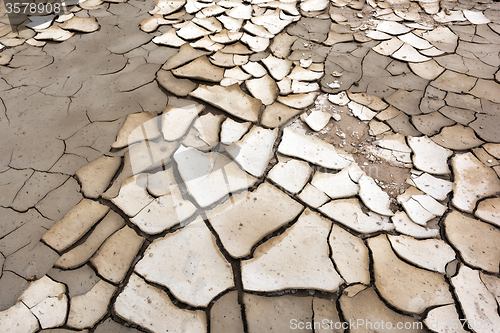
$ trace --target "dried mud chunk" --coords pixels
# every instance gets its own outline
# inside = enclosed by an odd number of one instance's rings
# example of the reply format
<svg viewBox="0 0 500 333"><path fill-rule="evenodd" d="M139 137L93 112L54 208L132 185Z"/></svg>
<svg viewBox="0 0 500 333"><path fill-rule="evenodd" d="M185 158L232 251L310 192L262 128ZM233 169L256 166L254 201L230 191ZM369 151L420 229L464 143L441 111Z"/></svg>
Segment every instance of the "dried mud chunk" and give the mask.
<svg viewBox="0 0 500 333"><path fill-rule="evenodd" d="M500 255L500 246L498 243L498 237L500 237L500 230L494 226L472 218L467 217L456 211L454 211L447 215L444 221L445 232L452 246L456 248L460 253L465 262L474 267L480 268L490 272L499 273Z"/></svg>
<svg viewBox="0 0 500 333"><path fill-rule="evenodd" d="M392 305L400 310L411 313L420 313L432 306L452 303L453 299L449 291L449 287L445 280L443 275L431 272L406 264L397 257L392 250L390 244L385 235L382 235L368 240L368 245L373 255L374 264L375 284L382 297Z"/></svg>
<svg viewBox="0 0 500 333"><path fill-rule="evenodd" d="M334 292L344 281L336 271L328 255L329 250L327 239L330 228L331 222L323 218L318 214L306 209L295 224L279 236L273 238L258 247L255 251L253 259L242 261L242 274L243 286L246 290L261 291L273 291L291 288L309 289L316 289ZM306 276L296 273L305 271L309 272ZM303 237L307 232L307 237Z"/></svg>

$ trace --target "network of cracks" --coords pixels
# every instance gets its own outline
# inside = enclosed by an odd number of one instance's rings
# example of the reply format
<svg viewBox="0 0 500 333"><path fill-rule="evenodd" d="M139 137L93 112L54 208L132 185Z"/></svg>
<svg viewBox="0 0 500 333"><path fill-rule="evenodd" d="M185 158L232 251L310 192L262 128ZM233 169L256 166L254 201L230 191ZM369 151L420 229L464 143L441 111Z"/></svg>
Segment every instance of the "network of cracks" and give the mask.
<svg viewBox="0 0 500 333"><path fill-rule="evenodd" d="M9 332L312 332L498 332L500 325L500 126L500 7L496 2L374 0L236 1L157 1L153 3L89 0L68 2L66 14L30 18L15 30L0 37L2 131L13 135L7 161L2 156L0 178L2 221L0 228L1 294L13 290L2 304L0 327ZM49 119L54 132L40 139L47 155L40 158L19 141L37 123L23 123L30 115L15 109L15 99L25 93L58 101L66 120ZM66 75L47 77L65 58L85 62L79 49L92 50L87 41L100 34L113 34L114 29L128 32L99 52L100 60L89 73L75 67ZM105 96L107 82L113 88L112 105L90 103ZM134 17L141 28L120 26L119 18ZM70 209L61 209L64 200L77 203ZM46 263L35 266L42 255Z"/></svg>

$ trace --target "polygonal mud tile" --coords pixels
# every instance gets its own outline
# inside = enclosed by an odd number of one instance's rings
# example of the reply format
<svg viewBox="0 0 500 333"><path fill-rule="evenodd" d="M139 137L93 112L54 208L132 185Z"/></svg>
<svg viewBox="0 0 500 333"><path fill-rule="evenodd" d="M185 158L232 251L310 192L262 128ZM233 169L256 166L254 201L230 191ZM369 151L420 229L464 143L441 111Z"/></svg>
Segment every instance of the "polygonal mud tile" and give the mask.
<svg viewBox="0 0 500 333"><path fill-rule="evenodd" d="M463 13L469 22L476 25L489 23L490 21L482 12L478 11L467 10L463 10Z"/></svg>
<svg viewBox="0 0 500 333"><path fill-rule="evenodd" d="M187 42L180 38L178 36L175 31L176 30L172 28L167 32L160 36L154 37L152 40L155 44L171 46L176 47L181 47L184 45L189 45Z"/></svg>
<svg viewBox="0 0 500 333"><path fill-rule="evenodd" d="M301 205L273 186L267 183L263 183L253 192L245 192L235 195L232 201L228 201L207 212L208 219L219 236L224 247L234 258L244 257L249 255L253 246L265 236L293 220L304 209Z"/></svg>
<svg viewBox="0 0 500 333"><path fill-rule="evenodd" d="M181 146L173 156L177 164L179 172L185 184L187 189L200 206L204 207L208 206L232 192L247 188L253 185L257 180L239 168L237 164L224 155L214 152L208 153L204 153L193 148L188 148Z"/></svg>
<svg viewBox="0 0 500 333"><path fill-rule="evenodd" d="M186 97L189 93L197 88L197 84L188 79L181 79L177 78L169 71L163 70L159 70L156 75L156 79L161 86L166 90L177 96Z"/></svg>
<svg viewBox="0 0 500 333"><path fill-rule="evenodd" d="M316 99L317 93L318 92L310 92L308 93L301 93L293 94L286 96L278 96L277 101L287 106L298 109L303 109L313 104Z"/></svg>
<svg viewBox="0 0 500 333"><path fill-rule="evenodd" d="M347 104L347 105L352 113L352 114L358 118L363 121L372 119L376 116L376 112L371 111L369 108L356 102L352 101Z"/></svg>
<svg viewBox="0 0 500 333"><path fill-rule="evenodd" d="M391 128L384 123L376 120L374 119L372 119L369 124L369 134L373 136L377 136L381 134L385 133L391 130Z"/></svg>
<svg viewBox="0 0 500 333"><path fill-rule="evenodd" d="M397 327L397 325L402 323L406 325L404 332L421 333L425 332L422 324L412 317L400 314L385 305L385 304L379 297L373 288L367 288L360 291L358 285L347 288L340 298L340 304L345 320L349 323L354 323L351 326L353 332L379 332L388 331ZM385 328L389 328L386 330L381 330L381 324Z"/></svg>
<svg viewBox="0 0 500 333"><path fill-rule="evenodd" d="M500 115L493 116L491 115L477 114L476 120L469 124L470 127L473 128L480 138L490 142L500 142L500 132L497 125L500 120Z"/></svg>
<svg viewBox="0 0 500 333"><path fill-rule="evenodd" d="M481 280L479 274L479 270L474 270L466 266L461 266L458 275L451 278L451 282L464 313L466 320L474 332L497 332L496 324L500 322L500 317L497 311L497 305L494 296L490 293Z"/></svg>
<svg viewBox="0 0 500 333"><path fill-rule="evenodd" d="M390 230L394 228L393 224L389 222L387 218L378 218L372 215L366 215L360 207L358 199L353 198L351 199L347 199L333 200L319 208L320 211L336 221L337 221L352 229L362 233L369 233L382 230Z"/></svg>
<svg viewBox="0 0 500 333"><path fill-rule="evenodd" d="M178 68L172 69L172 73L177 76L200 80L204 81L215 82L215 83L219 82L223 79L224 73L224 69L216 66L212 65L206 56L202 56L189 63Z"/></svg>
<svg viewBox="0 0 500 333"><path fill-rule="evenodd" d="M388 235L388 237L392 247L397 254L404 259L420 267L445 274L445 271L447 263L455 259L455 252L446 242L437 239L417 240L411 237L403 236L398 236Z"/></svg>
<svg viewBox="0 0 500 333"><path fill-rule="evenodd" d="M44 275L42 278L31 283L27 290L25 290L19 299L23 304L27 306L30 310L37 318L42 328L50 328L63 325L66 320L66 315L68 304L68 300L66 296L66 289L65 285L56 282Z"/></svg>
<svg viewBox="0 0 500 333"><path fill-rule="evenodd" d="M220 22L216 20L217 19L213 17L203 18L200 18L196 17L192 19L192 22L196 23L196 24L205 28L211 31L212 32L219 32L222 30L222 26Z"/></svg>
<svg viewBox="0 0 500 333"><path fill-rule="evenodd" d="M417 238L423 238L436 237L439 233L439 229L430 229L426 227L421 226L417 224L410 219L405 212L398 211L392 218L392 221L394 225L396 230L401 233Z"/></svg>
<svg viewBox="0 0 500 333"><path fill-rule="evenodd" d="M350 165L353 160L351 156L341 150L337 150L334 146L314 136L307 136L294 132L290 128L285 128L283 134L281 142L277 150L282 154L297 157L318 165L328 168L335 169L341 169Z"/></svg>
<svg viewBox="0 0 500 333"><path fill-rule="evenodd" d="M402 112L401 112L396 116L388 120L387 119L387 124L391 127L394 132L401 132L405 134L406 135L414 136L418 136L422 134L422 133L415 129L416 128L412 125L408 116Z"/></svg>
<svg viewBox="0 0 500 333"><path fill-rule="evenodd" d="M85 33L93 32L99 29L99 24L95 17L79 17L75 16L60 25L59 24L60 28L67 30L82 32L87 32Z"/></svg>
<svg viewBox="0 0 500 333"><path fill-rule="evenodd" d="M475 112L471 110L456 108L448 106L445 106L439 109L440 114L441 113L448 118L449 118L463 125L466 125L470 123L476 119ZM475 129L472 125L471 127ZM480 130L477 132L481 132Z"/></svg>
<svg viewBox="0 0 500 333"><path fill-rule="evenodd" d="M210 31L206 29L199 26L191 21L187 21L185 25L183 25L183 27L176 31L177 35L183 39L185 40L189 40L196 39L209 34L211 33Z"/></svg>
<svg viewBox="0 0 500 333"><path fill-rule="evenodd" d="M378 113L375 117L377 119L381 121L391 120L391 119L395 118L399 115L403 113L402 112L392 106L389 106L389 107L382 111ZM329 100L331 101L330 97Z"/></svg>
<svg viewBox="0 0 500 333"><path fill-rule="evenodd" d="M288 20L282 19L280 17L282 13L280 9L275 10L277 11L269 10L263 15L251 17L251 22L257 25L261 25L272 34L276 35L282 31L286 26L293 22L292 20Z"/></svg>
<svg viewBox="0 0 500 333"><path fill-rule="evenodd" d="M308 81L314 81L319 79L323 76L323 72L318 72L303 68L303 67L299 66L295 66L291 73L287 76L293 80Z"/></svg>
<svg viewBox="0 0 500 333"><path fill-rule="evenodd" d="M361 239L353 235L336 225L334 225L329 238L329 243L331 247L331 257L344 280L349 284L360 283L368 285L370 283L369 262L369 255L368 250Z"/></svg>
<svg viewBox="0 0 500 333"><path fill-rule="evenodd" d="M211 331L216 332L223 332L225 331L237 333L243 333L244 331L243 322L241 316L241 308L238 302L238 291L231 291L220 298L215 302L211 309L210 314L211 315L210 326Z"/></svg>
<svg viewBox="0 0 500 333"><path fill-rule="evenodd" d="M333 292L344 282L336 271L328 255L329 250L327 240L331 222L321 217L307 208L295 224L289 228L281 235L271 239L258 247L255 251L253 259L242 261L242 274L243 286L246 290L261 291L273 291L290 288L297 288L304 289L309 288ZM308 272L307 277L302 275L303 272ZM307 229L307 235L305 239L303 236Z"/></svg>
<svg viewBox="0 0 500 333"><path fill-rule="evenodd" d="M412 160L416 168L420 169L420 170L434 174L446 174L450 172L447 162L448 158L452 155L452 151L442 147L426 137L408 137L408 143L413 152Z"/></svg>
<svg viewBox="0 0 500 333"><path fill-rule="evenodd" d="M277 127L282 125L295 116L304 110L291 108L285 105L278 102L274 102L266 107L263 112L261 121L262 125L273 128Z"/></svg>
<svg viewBox="0 0 500 333"><path fill-rule="evenodd" d="M230 31L238 31L241 29L244 20L231 17L225 15L221 15L216 18L223 24L224 28Z"/></svg>
<svg viewBox="0 0 500 333"><path fill-rule="evenodd" d="M427 195L415 194L408 197L404 195L398 196L398 202L401 204L408 215L415 223L425 226L427 222L437 216L442 216L446 210L446 206L443 205L431 197Z"/></svg>
<svg viewBox="0 0 500 333"><path fill-rule="evenodd" d="M235 68L225 69L224 74L224 78L221 80L220 85L223 86L228 86L237 83L238 85L251 78L251 75L245 72L240 68L238 67L233 67Z"/></svg>
<svg viewBox="0 0 500 333"><path fill-rule="evenodd" d="M370 95L366 93L353 93L347 90L347 103L349 99L355 102L370 108L371 109L377 111L381 111L387 108L388 104L383 100L379 97L374 95ZM332 96L338 96L336 97L342 100L345 99L345 92L342 92L336 95L329 95ZM343 105L343 103L339 103L338 100L335 104Z"/></svg>
<svg viewBox="0 0 500 333"><path fill-rule="evenodd" d="M270 297L248 294L244 294L243 299L247 319L248 333L256 333L268 331L285 332L292 330L296 330L300 332L308 332L312 333L312 328L304 329L306 323L311 323L313 317L312 308L313 297L295 297L291 295L286 295L278 297ZM297 330L300 324L301 329Z"/></svg>
<svg viewBox="0 0 500 333"><path fill-rule="evenodd" d="M292 81L290 78L286 77L280 81L277 82L277 85L279 89L280 95L287 95L291 93L292 93L292 87L291 89Z"/></svg>
<svg viewBox="0 0 500 333"><path fill-rule="evenodd" d="M500 159L500 144L488 143L487 143L482 146L487 152L493 156L498 159Z"/></svg>
<svg viewBox="0 0 500 333"><path fill-rule="evenodd" d="M178 105L170 104L164 109L162 117L162 130L164 139L168 141L174 141L179 139L186 133L194 119L204 110L205 106L199 103L192 101L178 99Z"/></svg>
<svg viewBox="0 0 500 333"><path fill-rule="evenodd" d="M316 172L311 182L313 186L323 192L331 198L334 199L349 197L354 196L359 192L359 185L350 178L348 168L343 168L339 173L335 174L319 172Z"/></svg>
<svg viewBox="0 0 500 333"><path fill-rule="evenodd" d="M44 30L40 30L34 38L34 39L39 40L47 40L60 41L64 41L72 37L75 34L72 32L70 32L60 28L60 27L53 25Z"/></svg>
<svg viewBox="0 0 500 333"><path fill-rule="evenodd" d="M303 202L305 203L309 206L315 208L317 208L321 206L326 203L329 199L329 198L325 193L318 189L314 186L310 184L307 184L305 188L302 191L297 197Z"/></svg>
<svg viewBox="0 0 500 333"><path fill-rule="evenodd" d="M463 260L471 266L480 268L490 272L499 273L500 253L500 246L497 240L500 235L500 230L494 226L463 215L457 211L453 211L447 215L444 221L445 232L450 243L454 247L459 251Z"/></svg>
<svg viewBox="0 0 500 333"><path fill-rule="evenodd" d="M157 113L142 112L128 115L125 122L119 132L115 142L110 146L113 148L122 148L137 142L145 140L153 140L161 135L160 133L156 119Z"/></svg>
<svg viewBox="0 0 500 333"><path fill-rule="evenodd" d="M257 36L253 36L246 33L244 33L240 40L245 44L254 52L261 52L265 51L268 47L271 39L262 37Z"/></svg>
<svg viewBox="0 0 500 333"><path fill-rule="evenodd" d="M420 63L425 62L430 60L432 59L428 57L421 54L412 46L410 44L404 43L402 47L392 54L392 57L402 61L406 61L410 63Z"/></svg>
<svg viewBox="0 0 500 333"><path fill-rule="evenodd" d="M494 171L480 162L472 153L464 153L466 154L455 155L452 159L452 163L453 173L455 178L453 190L454 195L452 201L453 205L462 210L472 213L477 201L482 198L487 197L500 192L500 180Z"/></svg>
<svg viewBox="0 0 500 333"><path fill-rule="evenodd" d="M418 106L420 101L423 96L423 91L416 90L410 91L403 90L399 89L394 93L390 96L384 99L393 106L409 115L415 115L422 114Z"/></svg>
<svg viewBox="0 0 500 333"><path fill-rule="evenodd" d="M147 192L146 186L147 182L147 178L146 174L139 174L138 176L134 176L124 181L120 189L119 195L111 200L114 204L120 208L124 213L131 217L136 215L146 206L155 199Z"/></svg>
<svg viewBox="0 0 500 333"><path fill-rule="evenodd" d="M479 203L475 212L475 216L480 218L485 221L492 223L500 227L500 198L491 198L480 202Z"/></svg>
<svg viewBox="0 0 500 333"><path fill-rule="evenodd" d="M124 225L124 220L118 214L113 211L109 211L107 215L97 225L90 235L86 238L84 242L62 255L54 265L64 269L73 269L85 263L98 249L105 240Z"/></svg>
<svg viewBox="0 0 500 333"><path fill-rule="evenodd" d="M39 329L39 323L37 319L33 314L22 302L18 302L7 310L0 312L0 324L2 328L4 328L10 332L17 333L33 333Z"/></svg>
<svg viewBox="0 0 500 333"><path fill-rule="evenodd" d="M404 25L400 23L391 21L382 21L377 25L376 30L379 31L384 32L393 35L399 35L408 33L411 29Z"/></svg>
<svg viewBox="0 0 500 333"><path fill-rule="evenodd" d="M158 14L153 14L153 16L145 18L140 22L140 27L142 31L147 32L153 32L161 25L169 24L174 23L178 23L178 20L166 20L162 15Z"/></svg>
<svg viewBox="0 0 500 333"><path fill-rule="evenodd" d="M146 181L146 175L141 176L140 173L144 171L148 171L168 164L172 155L179 146L179 142L169 142L160 138L153 141L142 141L131 146L124 155L124 163L122 171L113 183L113 184L106 192L102 194L102 197L109 199L112 195L107 195L108 192L113 192L116 183L118 182L117 187L123 185L124 179L136 174L139 180ZM164 121L165 131L169 130L170 124ZM178 133L174 133L171 135L178 135ZM169 133L167 133L167 139ZM144 182L140 184L146 184ZM183 128L180 129L182 132Z"/></svg>
<svg viewBox="0 0 500 333"><path fill-rule="evenodd" d="M294 159L284 162L280 162L271 169L268 174L268 178L282 187L286 190L292 193L300 192L310 177L312 170L307 162L301 161Z"/></svg>
<svg viewBox="0 0 500 333"><path fill-rule="evenodd" d="M169 70L177 68L190 62L191 61L203 56L210 54L212 52L202 51L204 50L195 49L188 44L183 44L180 48L178 53L170 57L167 61L162 67L163 70Z"/></svg>
<svg viewBox="0 0 500 333"><path fill-rule="evenodd" d="M424 173L418 176L412 174L411 182L420 190L438 200L445 200L448 194L452 189L453 183L449 181L445 180L432 176L427 173Z"/></svg>
<svg viewBox="0 0 500 333"><path fill-rule="evenodd" d="M478 79L476 84L472 90L471 89L469 93L479 98L489 100L495 103L500 103L500 97L498 97L498 90L500 89L500 85L492 80Z"/></svg>
<svg viewBox="0 0 500 333"><path fill-rule="evenodd" d="M174 305L166 293L154 287L149 285L141 278L135 274L132 274L124 290L118 296L114 305L114 310L118 316L141 327L150 330L155 333L168 331L177 332L179 327L182 327L186 333L201 333L206 332L206 314L202 311L193 311L181 309Z"/></svg>
<svg viewBox="0 0 500 333"><path fill-rule="evenodd" d="M427 308L432 306L452 303L453 299L449 291L449 287L442 275L417 268L411 265L406 264L397 257L392 250L390 244L385 235L381 235L374 238L368 239L368 244L373 256L374 265L375 285L383 298L393 306L403 311L411 313L421 313Z"/></svg>
<svg viewBox="0 0 500 333"><path fill-rule="evenodd" d="M298 37L294 36L290 36L290 35L284 32L275 36L270 47L270 49L274 56L278 57L279 58L284 58L288 56L290 52L291 45L296 41Z"/></svg>
<svg viewBox="0 0 500 333"><path fill-rule="evenodd" d="M124 278L141 247L145 239L139 236L134 230L127 226L125 226L108 238L90 260L90 261L100 275L104 278L116 284L120 283Z"/></svg>
<svg viewBox="0 0 500 333"><path fill-rule="evenodd" d="M479 146L485 142L477 138L473 130L460 124L456 124L455 126L448 127L444 127L439 134L432 137L431 140L443 147L455 150L465 150Z"/></svg>
<svg viewBox="0 0 500 333"><path fill-rule="evenodd" d="M111 180L121 164L121 158L117 156L113 157L103 156L76 171L75 175L77 176L82 188L82 191L87 198L97 199L107 188Z"/></svg>
<svg viewBox="0 0 500 333"><path fill-rule="evenodd" d="M136 264L135 271L147 280L166 286L173 294L178 299L193 306L201 306L206 307L215 296L225 290L234 286L232 271L231 267L217 247L213 236L200 217L186 227L153 242L146 251L143 258Z"/></svg>
<svg viewBox="0 0 500 333"><path fill-rule="evenodd" d="M249 49L249 48L239 41L236 42L225 46L220 50L223 53L235 55L250 55L254 52L253 51ZM242 35L237 37L238 39L242 39Z"/></svg>
<svg viewBox="0 0 500 333"><path fill-rule="evenodd" d="M199 117L195 121L192 128L182 142L186 146L194 147L200 150L206 151L210 149L215 147L219 142L219 137L220 125L224 118L224 115L214 115L209 113Z"/></svg>
<svg viewBox="0 0 500 333"><path fill-rule="evenodd" d="M330 119L332 116L332 114L327 112L315 110L308 115L304 114L301 115L301 120L303 120L311 129L315 131L319 131L323 129L328 123Z"/></svg>
<svg viewBox="0 0 500 333"><path fill-rule="evenodd" d="M392 216L393 214L389 207L390 205L390 200L388 194L381 189L375 182L374 179L364 174L359 180L359 195L364 204L370 209L375 212L382 215L388 216Z"/></svg>
<svg viewBox="0 0 500 333"><path fill-rule="evenodd" d="M257 126L253 126L250 130L241 140L234 142L225 149L243 169L252 175L256 177L262 176L269 162L273 155L273 146L278 134L278 129L270 130Z"/></svg>
<svg viewBox="0 0 500 333"><path fill-rule="evenodd" d="M429 311L424 321L425 325L434 332L441 333L453 332L456 333L465 333L466 331L462 328L462 324L466 324L459 317L456 307L452 304L446 305L435 308Z"/></svg>
<svg viewBox="0 0 500 333"><path fill-rule="evenodd" d="M321 11L328 7L329 2L325 0L306 0L300 3L300 9L306 12Z"/></svg>
<svg viewBox="0 0 500 333"><path fill-rule="evenodd" d="M243 123L235 121L228 117L222 124L220 132L220 142L226 145L229 145L235 141L239 141L242 137L248 130L251 125L251 122L245 122Z"/></svg>
<svg viewBox="0 0 500 333"><path fill-rule="evenodd" d="M103 205L97 202L86 199L83 199L80 203L69 211L62 220L55 224L42 238L44 242L59 252L64 250L73 244L80 238L98 221L109 211L109 207Z"/></svg>
<svg viewBox="0 0 500 333"><path fill-rule="evenodd" d="M323 41L323 44L330 46L334 45L338 43L351 42L354 38L354 36L350 33L339 33L333 30L329 31L327 39Z"/></svg>
<svg viewBox="0 0 500 333"><path fill-rule="evenodd" d="M222 29L219 33L212 35L210 35L210 39L214 41L219 43L226 44L238 41L243 36L243 32L237 31L230 31L226 29Z"/></svg>
<svg viewBox="0 0 500 333"><path fill-rule="evenodd" d="M264 59L261 60L266 67L273 78L278 81L281 80L288 74L292 64L293 63L289 60L285 60L277 58L272 55L270 55Z"/></svg>
<svg viewBox="0 0 500 333"><path fill-rule="evenodd" d="M154 200L135 216L129 220L136 225L143 231L149 234L155 234L160 233L169 228L179 223L181 223L193 215L196 211L196 207L189 201L183 199L180 191L177 186L173 186L170 193Z"/></svg>
<svg viewBox="0 0 500 333"><path fill-rule="evenodd" d="M394 37L389 40L383 41L376 46L371 49L377 53L385 56L389 56L399 49L404 43L402 41L395 37Z"/></svg>
<svg viewBox="0 0 500 333"><path fill-rule="evenodd" d="M235 62L234 61L235 55L231 54L223 53L219 51L216 52L209 57L210 62L215 65L220 67L229 68L236 66ZM249 57L247 56L243 56L247 58Z"/></svg>
<svg viewBox="0 0 500 333"><path fill-rule="evenodd" d="M240 88L238 84L234 84L226 87L216 86L209 86L201 85L195 90L189 94L189 95L200 99L225 111L235 116L244 120L255 122L257 121L260 110L262 104L260 100L252 97L244 93Z"/></svg>
<svg viewBox="0 0 500 333"><path fill-rule="evenodd" d="M423 33L421 37L428 41L441 51L452 53L454 52L457 46L458 40L458 36L453 33L448 27L440 26L434 29Z"/></svg>
<svg viewBox="0 0 500 333"><path fill-rule="evenodd" d="M260 99L264 105L268 105L272 104L275 100L277 96L277 86L275 81L268 75L265 75L260 78L248 80L245 83L246 86L250 93L256 98Z"/></svg>
<svg viewBox="0 0 500 333"><path fill-rule="evenodd" d="M112 297L117 288L110 284L102 280L101 280L89 291L85 294L77 296L71 298L71 304L67 324L70 327L80 329L92 327L105 316L108 311L108 307Z"/></svg>
<svg viewBox="0 0 500 333"><path fill-rule="evenodd" d="M248 63L241 65L242 69L253 76L257 78L261 77L267 74L266 70L262 65L257 62L249 61Z"/></svg>
<svg viewBox="0 0 500 333"><path fill-rule="evenodd" d="M431 85L436 88L441 90L454 92L457 93L464 93L470 91L476 84L477 79L466 75L448 70L445 70L441 75L431 82Z"/></svg>

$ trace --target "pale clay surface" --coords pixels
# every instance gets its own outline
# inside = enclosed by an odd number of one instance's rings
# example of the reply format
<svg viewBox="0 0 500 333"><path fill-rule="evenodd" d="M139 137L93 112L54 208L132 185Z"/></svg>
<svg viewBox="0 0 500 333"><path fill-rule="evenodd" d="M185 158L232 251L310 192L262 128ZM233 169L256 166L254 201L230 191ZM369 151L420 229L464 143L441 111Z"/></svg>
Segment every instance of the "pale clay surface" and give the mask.
<svg viewBox="0 0 500 333"><path fill-rule="evenodd" d="M339 329L311 326L325 320L333 325L350 320L418 324L408 332L465 332L446 323L467 319L473 333L496 332L499 328L483 326L486 320L499 323L500 280L499 275L500 178L499 85L500 6L491 0L481 2L422 0L389 1L309 0L298 2L255 1L251 3L198 1L69 0L62 15L28 16L22 25L0 23L0 267L0 330L17 333L66 332L76 329L95 333L182 332L287 332L294 329L292 318L305 325L301 332L344 332ZM393 329L351 328L352 332L389 332Z"/></svg>

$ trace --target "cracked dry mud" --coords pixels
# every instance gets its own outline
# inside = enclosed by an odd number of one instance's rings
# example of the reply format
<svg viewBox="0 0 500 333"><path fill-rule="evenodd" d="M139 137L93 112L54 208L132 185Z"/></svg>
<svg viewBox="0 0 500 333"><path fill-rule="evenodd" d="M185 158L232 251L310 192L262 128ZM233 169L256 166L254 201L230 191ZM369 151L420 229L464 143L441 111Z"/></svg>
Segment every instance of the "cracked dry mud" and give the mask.
<svg viewBox="0 0 500 333"><path fill-rule="evenodd" d="M64 14L26 17L26 21L0 27L0 332L30 333L39 332L213 332L250 333L273 332L500 332L500 324L500 40L500 4L492 0L306 0L300 1L238 0L68 0Z"/></svg>

